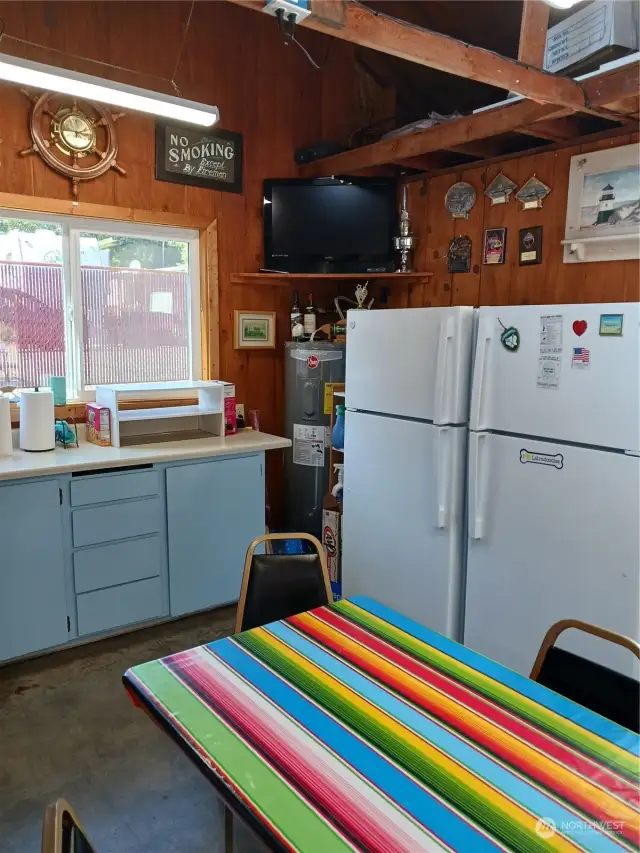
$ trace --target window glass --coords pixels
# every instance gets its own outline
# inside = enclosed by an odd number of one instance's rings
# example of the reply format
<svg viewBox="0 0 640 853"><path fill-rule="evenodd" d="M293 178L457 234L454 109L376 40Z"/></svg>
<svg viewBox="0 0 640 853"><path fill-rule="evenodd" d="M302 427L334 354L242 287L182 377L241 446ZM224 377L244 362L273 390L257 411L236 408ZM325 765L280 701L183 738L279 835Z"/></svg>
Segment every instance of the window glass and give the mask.
<svg viewBox="0 0 640 853"><path fill-rule="evenodd" d="M84 386L120 382L165 381L191 378L189 335L189 244L185 242L81 232L80 237Z"/></svg>
<svg viewBox="0 0 640 853"><path fill-rule="evenodd" d="M64 304L63 231L61 224L26 219L0 218L0 385L23 387L47 384L52 375L66 375Z"/></svg>

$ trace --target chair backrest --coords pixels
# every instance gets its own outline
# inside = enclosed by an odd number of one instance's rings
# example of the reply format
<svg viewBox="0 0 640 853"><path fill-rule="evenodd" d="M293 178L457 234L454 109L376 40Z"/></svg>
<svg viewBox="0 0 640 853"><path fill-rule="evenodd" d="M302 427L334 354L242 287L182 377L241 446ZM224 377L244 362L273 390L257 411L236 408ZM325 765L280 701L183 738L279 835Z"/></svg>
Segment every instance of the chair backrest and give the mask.
<svg viewBox="0 0 640 853"><path fill-rule="evenodd" d="M570 627L593 635L627 648L640 659L640 645L632 639L578 620L563 620L550 627L546 634L530 675L532 679L610 720L636 732L640 732L640 686L637 680L554 645L558 636Z"/></svg>
<svg viewBox="0 0 640 853"><path fill-rule="evenodd" d="M258 538L252 542L247 552L235 628L236 632L248 630L330 603L332 599L331 589L322 545L314 536L304 533L289 534L269 534ZM256 549L261 543L290 539L303 539L311 542L316 549L316 554L255 554Z"/></svg>
<svg viewBox="0 0 640 853"><path fill-rule="evenodd" d="M64 799L60 799L48 806L45 812L43 823L42 844L41 853L97 853L96 848L91 844L75 813L69 804Z"/></svg>

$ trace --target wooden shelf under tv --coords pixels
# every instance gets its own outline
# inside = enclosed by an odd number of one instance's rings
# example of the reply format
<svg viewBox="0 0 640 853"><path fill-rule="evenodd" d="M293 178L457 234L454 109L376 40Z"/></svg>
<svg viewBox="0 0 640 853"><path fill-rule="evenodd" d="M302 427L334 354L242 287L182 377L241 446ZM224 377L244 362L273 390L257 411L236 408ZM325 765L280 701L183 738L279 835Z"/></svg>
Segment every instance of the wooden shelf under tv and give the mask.
<svg viewBox="0 0 640 853"><path fill-rule="evenodd" d="M416 272L398 273L394 272L376 273L313 274L295 273L266 273L257 272L253 273L234 273L230 275L230 282L234 285L246 285L263 281L268 284L275 285L285 285L299 281L313 281L317 282L328 281L338 282L343 281L362 281L367 280L371 281L384 280L390 283L402 280L408 280L425 279L430 277L434 274L430 272Z"/></svg>

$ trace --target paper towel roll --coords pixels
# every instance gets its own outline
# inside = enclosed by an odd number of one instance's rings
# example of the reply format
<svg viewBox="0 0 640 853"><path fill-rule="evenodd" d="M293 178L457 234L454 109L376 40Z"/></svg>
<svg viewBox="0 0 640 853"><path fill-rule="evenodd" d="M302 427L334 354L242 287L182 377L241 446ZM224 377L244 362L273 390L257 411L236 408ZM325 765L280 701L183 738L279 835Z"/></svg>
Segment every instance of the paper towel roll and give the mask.
<svg viewBox="0 0 640 853"><path fill-rule="evenodd" d="M10 406L9 398L5 396L0 396L0 457L5 456L11 456L13 451Z"/></svg>
<svg viewBox="0 0 640 853"><path fill-rule="evenodd" d="M53 392L49 389L31 389L20 392L20 448L27 451L46 451L55 449L55 422Z"/></svg>

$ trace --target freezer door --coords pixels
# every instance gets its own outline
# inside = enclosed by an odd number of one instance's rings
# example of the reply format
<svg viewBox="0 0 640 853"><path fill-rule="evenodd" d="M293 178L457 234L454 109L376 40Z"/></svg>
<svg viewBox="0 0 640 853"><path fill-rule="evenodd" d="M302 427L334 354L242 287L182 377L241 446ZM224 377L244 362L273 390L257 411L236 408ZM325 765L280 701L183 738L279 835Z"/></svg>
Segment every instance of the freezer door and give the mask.
<svg viewBox="0 0 640 853"><path fill-rule="evenodd" d="M465 423L468 418L471 356L475 309L466 307L450 308L425 308L370 311L349 311L347 317L346 383L349 408L432 421L438 423Z"/></svg>
<svg viewBox="0 0 640 853"><path fill-rule="evenodd" d="M347 411L345 427L345 489L344 493L342 579L344 595L366 594L429 627L454 639L461 639L461 622L464 540L464 471L467 433L464 427L438 426L363 413Z"/></svg>
<svg viewBox="0 0 640 853"><path fill-rule="evenodd" d="M639 614L640 574L639 527L640 459L624 454L484 433L469 433L469 525L464 644L528 676L547 628L561 619L580 619L640 640ZM632 653L597 638L567 630L558 645L637 678L637 660Z"/></svg>
<svg viewBox="0 0 640 853"><path fill-rule="evenodd" d="M470 428L476 430L495 430L592 445L636 451L640 449L640 342L639 338L640 306L637 302L636 303L490 307L480 309L473 380ZM518 330L519 346L513 350L515 335L510 329Z"/></svg>

